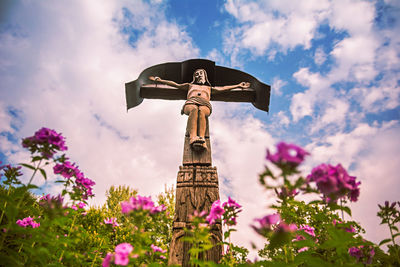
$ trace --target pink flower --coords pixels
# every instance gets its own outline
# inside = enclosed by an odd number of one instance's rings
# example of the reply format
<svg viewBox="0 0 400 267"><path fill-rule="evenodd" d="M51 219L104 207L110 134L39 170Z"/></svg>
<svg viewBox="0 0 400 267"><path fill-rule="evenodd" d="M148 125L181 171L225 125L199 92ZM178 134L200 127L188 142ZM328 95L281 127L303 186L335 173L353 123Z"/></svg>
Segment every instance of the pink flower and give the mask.
<svg viewBox="0 0 400 267"><path fill-rule="evenodd" d="M151 244L151 249L152 247L153 252L159 252L163 253L167 252L167 250L163 250L163 249L159 247L154 245L155 244Z"/></svg>
<svg viewBox="0 0 400 267"><path fill-rule="evenodd" d="M60 134L53 130L44 127L39 130L33 136L22 139L22 145L24 148L28 148L31 153L39 152L44 158L48 159L52 157L57 151L64 151L68 149L65 145L64 137Z"/></svg>
<svg viewBox="0 0 400 267"><path fill-rule="evenodd" d="M116 220L118 219L114 217L110 218L108 218L104 219L104 223L107 224L113 225L111 226L113 227L118 227L119 225Z"/></svg>
<svg viewBox="0 0 400 267"><path fill-rule="evenodd" d="M229 197L228 196L228 201L223 203L223 205L221 206L226 207L231 207L238 208L238 209L242 207L241 205L240 205L232 199Z"/></svg>
<svg viewBox="0 0 400 267"><path fill-rule="evenodd" d="M308 225L301 225L299 230L303 230L306 233L314 237L315 237L315 228Z"/></svg>
<svg viewBox="0 0 400 267"><path fill-rule="evenodd" d="M321 164L313 169L310 175L307 176L307 182L315 182L318 188L324 196L330 202L336 201L337 199L342 198L346 196L352 201L357 201L359 194L359 190L358 186L362 183L360 182L356 182L356 177L349 176L346 170L339 164L336 166L325 164Z"/></svg>
<svg viewBox="0 0 400 267"><path fill-rule="evenodd" d="M241 209L241 205L240 205L235 201L229 197L228 196L228 201L223 203L222 206L224 209L223 217L224 219L224 224L229 226L236 225L237 223L236 219L239 212L241 212L240 207Z"/></svg>
<svg viewBox="0 0 400 267"><path fill-rule="evenodd" d="M309 235L315 237L315 228L308 225L301 225L299 229L297 230L301 230L303 231ZM295 239L292 240L292 242L304 240L306 239L303 235L297 234ZM304 248L301 248L297 251L300 252L306 251L310 248L306 247L302 247Z"/></svg>
<svg viewBox="0 0 400 267"><path fill-rule="evenodd" d="M159 213L166 210L166 207L163 205L159 206L155 206L153 200L152 202L151 197L136 196L138 197L132 197L127 201L121 202L121 207L122 213L127 214L133 211L138 210L147 210L152 214Z"/></svg>
<svg viewBox="0 0 400 267"><path fill-rule="evenodd" d="M65 178L70 179L71 177L77 175L75 174L79 172L79 170L77 166L76 167L74 162L72 165L69 161L65 161L64 163L60 164L59 163L54 166L53 169L53 170L55 174L59 174Z"/></svg>
<svg viewBox="0 0 400 267"><path fill-rule="evenodd" d="M21 220L20 219L16 221L16 225L17 224L22 227L26 228L27 226L31 226L33 228L38 228L40 225L41 224L36 222L30 217L31 216L27 217Z"/></svg>
<svg viewBox="0 0 400 267"><path fill-rule="evenodd" d="M282 232L291 233L297 230L298 229L296 225L294 224L288 224L284 222L280 222L277 226L275 230L275 231Z"/></svg>
<svg viewBox="0 0 400 267"><path fill-rule="evenodd" d="M115 249L115 264L124 266L128 265L129 261L129 255L133 250L133 246L128 243L122 243L118 245L117 245Z"/></svg>
<svg viewBox="0 0 400 267"><path fill-rule="evenodd" d="M271 154L269 150L267 150L267 154L266 159L270 161L279 167L291 172L295 171L296 167L301 164L309 153L300 147L293 144L287 144L283 142L279 142L277 146L277 151L275 154Z"/></svg>
<svg viewBox="0 0 400 267"><path fill-rule="evenodd" d="M291 198L299 194L299 191L295 189L290 190L284 186L282 186L280 193L276 188L275 191L277 195L280 199L284 199L288 197Z"/></svg>
<svg viewBox="0 0 400 267"><path fill-rule="evenodd" d="M362 262L365 264L371 264L372 262L373 257L375 254L374 248L371 246L362 246L362 245L358 247L353 247L349 248L348 253L352 256L356 258L358 262Z"/></svg>
<svg viewBox="0 0 400 267"><path fill-rule="evenodd" d="M254 226L253 224L252 228L258 233L262 235L272 230L272 226L276 224L280 221L280 215L278 214L272 214L270 215L264 216L263 218L259 219L255 219L255 221L260 225L258 226Z"/></svg>
<svg viewBox="0 0 400 267"><path fill-rule="evenodd" d="M306 251L310 248L306 247L302 247L304 248L300 248L298 251L299 253L305 251Z"/></svg>
<svg viewBox="0 0 400 267"><path fill-rule="evenodd" d="M211 209L209 214L206 218L206 221L210 224L214 224L216 220L220 219L223 214L224 214L224 210L221 206L220 200L217 200L212 204Z"/></svg>
<svg viewBox="0 0 400 267"><path fill-rule="evenodd" d="M64 198L60 195L56 196L52 196L49 194L42 196L39 200L39 205L45 208L53 209L56 208L62 208Z"/></svg>
<svg viewBox="0 0 400 267"><path fill-rule="evenodd" d="M102 263L102 267L109 267L111 262L112 262L113 256L113 254L111 253L107 253L106 257L104 258Z"/></svg>
<svg viewBox="0 0 400 267"><path fill-rule="evenodd" d="M359 248L355 247L350 247L348 251L350 255L357 258L358 259L360 259L362 256L362 252Z"/></svg>

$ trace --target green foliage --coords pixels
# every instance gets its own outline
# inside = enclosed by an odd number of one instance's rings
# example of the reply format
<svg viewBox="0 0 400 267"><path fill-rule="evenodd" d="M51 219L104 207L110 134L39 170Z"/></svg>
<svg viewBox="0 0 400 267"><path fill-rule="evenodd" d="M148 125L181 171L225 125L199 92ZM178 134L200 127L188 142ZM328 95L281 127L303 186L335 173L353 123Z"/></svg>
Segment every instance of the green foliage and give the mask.
<svg viewBox="0 0 400 267"><path fill-rule="evenodd" d="M57 143L42 144L36 143L30 150L32 154L31 162L19 164L31 175L28 183L24 184L19 179L21 167L0 166L0 266L99 266L103 263L117 264L117 257L128 251L125 256L131 266L164 266L169 261L167 257L172 234L175 200L173 187L165 187L164 191L157 196L157 205L166 207L158 210L150 199L142 198L144 202L122 213L121 202L128 201L132 204L132 197L138 197L138 191L127 186L111 186L106 194L106 202L103 206L82 208L86 198L92 196L89 189L79 184L80 174L74 164L69 165L75 178L68 177L71 173L63 174L65 179L59 181L65 186L59 197L46 196L42 199L31 193L31 189L37 188L33 183L36 174L49 181L49 176L43 167L47 165L67 165L67 157L63 155L57 157L53 154L64 146ZM214 203L209 215L226 227L222 243L216 243L210 232L211 227L215 227L204 212L199 211L192 216L192 220L185 230L184 242L189 243L190 264L194 266L363 266L400 266L400 248L397 242L400 235L398 227L400 220L400 202L388 203L379 206L378 216L383 224L388 226L390 234L377 245L363 238L364 230L357 222L344 219L344 212L351 217L351 211L346 202L347 195L342 193L332 201L326 198L309 201L299 200L298 193L313 195L320 194L320 188L314 188L307 179L302 177L297 169L298 162L282 161L274 155L270 155L271 161L279 168L279 176L266 166L259 178L261 185L277 193L277 202L271 206L279 217L279 222L272 219L259 220L261 226L253 226L258 233L265 237L265 245L258 253L262 260L250 263L247 258L249 252L246 248L233 244L230 239L241 206L231 199L221 206L219 202ZM220 263L206 262L205 258L206 252L215 246L221 246L225 250ZM62 196L69 195L69 202L62 202ZM31 137L26 143L39 141ZM285 155L290 160L294 155ZM357 185L354 179L352 185ZM120 249L124 246L125 252Z"/></svg>
<svg viewBox="0 0 400 267"><path fill-rule="evenodd" d="M106 192L106 196L107 198L106 203L108 211L112 212L113 213L109 215L113 217L117 216L121 217L121 208L120 203L123 201L127 201L129 198L137 195L137 190L132 189L128 186L122 186L114 187L116 186L111 186Z"/></svg>

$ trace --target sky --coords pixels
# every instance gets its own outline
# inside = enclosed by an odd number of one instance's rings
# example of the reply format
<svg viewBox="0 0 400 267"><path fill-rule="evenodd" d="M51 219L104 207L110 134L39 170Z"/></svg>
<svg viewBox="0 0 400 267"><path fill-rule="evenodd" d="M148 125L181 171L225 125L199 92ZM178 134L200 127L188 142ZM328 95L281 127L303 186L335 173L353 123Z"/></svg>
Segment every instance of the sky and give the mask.
<svg viewBox="0 0 400 267"><path fill-rule="evenodd" d="M124 83L136 80L142 70L156 64L199 58L213 60L218 65L242 70L271 86L270 112L266 113L247 103L214 102L210 125L213 164L218 170L221 200L225 201L230 196L244 207L232 241L249 249L252 241L260 248L264 242L250 227L254 219L269 214L268 205L275 201L274 195L264 190L258 183L258 174L264 171L266 148L273 150L280 140L302 146L311 154L301 168L306 176L314 166L322 163L341 164L362 183L359 201L351 204L353 220L360 222L366 230L365 238L377 243L390 235L376 216L379 202L399 200L400 178L398 174L400 143L400 22L400 2L392 0L366 1L350 0L258 1L230 0L202 1L144 0L110 1L0 1L0 160L6 163L26 162L30 156L20 145L21 140L42 127L54 129L65 136L71 161L76 162L85 175L95 181L93 205L104 204L106 190L112 185L127 185L138 190L139 194L155 196L167 187L175 186L176 176L182 161L186 117L179 114L184 101L148 100L127 112ZM58 189L51 184L53 177L46 184L40 177L33 180L45 193L56 193Z"/></svg>

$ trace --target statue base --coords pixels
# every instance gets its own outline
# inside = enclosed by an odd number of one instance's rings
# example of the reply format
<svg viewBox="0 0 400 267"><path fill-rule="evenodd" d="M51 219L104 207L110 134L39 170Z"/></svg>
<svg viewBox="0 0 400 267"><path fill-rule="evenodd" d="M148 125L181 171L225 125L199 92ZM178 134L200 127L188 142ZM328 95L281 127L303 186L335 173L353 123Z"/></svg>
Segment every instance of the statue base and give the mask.
<svg viewBox="0 0 400 267"><path fill-rule="evenodd" d="M172 240L170 246L169 261L169 265L176 265L189 266L190 255L189 254L190 245L181 238L185 236L184 227L190 228L190 221L189 216L193 214L195 210L209 212L213 202L219 199L218 175L216 167L196 165L192 166L181 166L177 176L176 198L175 215L174 219ZM211 227L211 242L216 245L201 256L203 260L219 262L222 255L222 246L218 245L222 240L222 228L220 223L217 223Z"/></svg>

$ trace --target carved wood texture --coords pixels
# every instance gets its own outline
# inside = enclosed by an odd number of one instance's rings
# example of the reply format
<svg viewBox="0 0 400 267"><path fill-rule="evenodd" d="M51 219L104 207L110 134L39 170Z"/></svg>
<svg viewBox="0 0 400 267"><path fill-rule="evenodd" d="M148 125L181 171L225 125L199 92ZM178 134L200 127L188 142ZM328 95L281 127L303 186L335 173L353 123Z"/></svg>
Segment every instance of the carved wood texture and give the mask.
<svg viewBox="0 0 400 267"><path fill-rule="evenodd" d="M211 150L208 129L208 120L207 127L206 139L208 150L196 151L192 149L189 143L189 138L185 136L183 159L183 166L180 166L177 176L176 197L175 211L172 240L170 246L169 264L189 266L189 254L190 244L182 241L185 234L184 227L190 227L190 221L189 216L193 214L195 210L209 212L213 202L219 199L219 195L218 176L216 167L211 167ZM205 260L219 262L222 254L222 246L216 246L202 256ZM216 244L222 241L222 228L220 223L216 223L211 229L211 241Z"/></svg>

